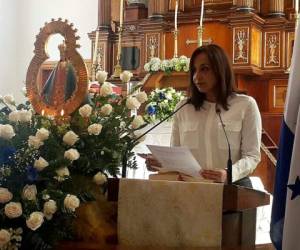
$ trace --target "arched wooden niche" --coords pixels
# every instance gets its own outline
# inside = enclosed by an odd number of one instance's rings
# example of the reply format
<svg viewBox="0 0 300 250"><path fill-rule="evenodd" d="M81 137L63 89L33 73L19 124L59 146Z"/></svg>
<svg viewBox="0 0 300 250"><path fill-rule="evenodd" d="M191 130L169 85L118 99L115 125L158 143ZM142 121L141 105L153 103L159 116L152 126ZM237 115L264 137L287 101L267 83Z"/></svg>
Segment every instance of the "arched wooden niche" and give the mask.
<svg viewBox="0 0 300 250"><path fill-rule="evenodd" d="M82 58L76 49L81 46L75 43L80 37L76 35L77 30L73 28L73 24L69 24L67 20L63 21L59 17L58 21L53 19L50 23L45 23L44 27L40 29L40 33L36 37L34 56L30 63L27 73L26 80L26 86L28 97L34 109L38 113L42 113L53 116L68 115L75 111L82 103L87 93L88 83L87 69ZM60 54L60 60L56 66L44 82L38 82L41 77L38 77L41 66L49 57L46 50L48 39L55 34L61 34L64 39L64 43L59 46Z"/></svg>

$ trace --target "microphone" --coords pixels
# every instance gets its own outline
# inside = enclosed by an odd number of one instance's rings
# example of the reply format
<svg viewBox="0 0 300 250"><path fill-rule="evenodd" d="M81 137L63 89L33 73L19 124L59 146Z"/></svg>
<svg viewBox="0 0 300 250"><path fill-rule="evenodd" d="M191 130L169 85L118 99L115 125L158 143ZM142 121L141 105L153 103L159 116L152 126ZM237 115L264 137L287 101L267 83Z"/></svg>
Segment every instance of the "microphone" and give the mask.
<svg viewBox="0 0 300 250"><path fill-rule="evenodd" d="M221 117L221 111L218 106L217 108L216 106L216 112L218 116L222 126L224 133L228 146L228 152L227 169L227 182L230 186L232 183L232 164L231 153L231 149L227 134L225 129L225 125Z"/></svg>
<svg viewBox="0 0 300 250"><path fill-rule="evenodd" d="M179 107L166 117L162 120L139 136L133 140L132 145L134 145L137 141L150 132L165 121L171 117L184 107L186 105L190 103L190 99L188 99L184 104ZM122 161L122 177L124 178L126 177L127 167L127 157L126 152L125 154Z"/></svg>

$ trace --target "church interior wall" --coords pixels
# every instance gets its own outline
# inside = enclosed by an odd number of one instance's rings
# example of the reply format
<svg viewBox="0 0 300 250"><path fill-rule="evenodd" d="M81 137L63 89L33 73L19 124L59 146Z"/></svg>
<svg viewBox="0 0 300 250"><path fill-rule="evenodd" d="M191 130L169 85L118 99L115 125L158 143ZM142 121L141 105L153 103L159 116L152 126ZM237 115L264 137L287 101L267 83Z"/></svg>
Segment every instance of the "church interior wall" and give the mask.
<svg viewBox="0 0 300 250"><path fill-rule="evenodd" d="M0 28L1 32L0 47L0 54L2 59L0 63L0 83L1 81L0 91L1 95L9 93L14 94L17 100L21 100L22 96L21 89L23 88L26 77L27 68L34 54L33 55L35 37L38 33L40 28L43 27L45 22L49 22L52 18L56 19L60 17L64 20L65 19L74 24L74 28L78 29L77 33L80 37L79 44L82 46L78 50L81 55L84 59L91 59L91 48L90 41L87 34L89 32L97 27L97 12L98 0L83 1L79 0L53 0L49 1L33 0L19 1L21 0L0 0ZM58 51L56 47L52 46L49 50L49 54L55 57Z"/></svg>

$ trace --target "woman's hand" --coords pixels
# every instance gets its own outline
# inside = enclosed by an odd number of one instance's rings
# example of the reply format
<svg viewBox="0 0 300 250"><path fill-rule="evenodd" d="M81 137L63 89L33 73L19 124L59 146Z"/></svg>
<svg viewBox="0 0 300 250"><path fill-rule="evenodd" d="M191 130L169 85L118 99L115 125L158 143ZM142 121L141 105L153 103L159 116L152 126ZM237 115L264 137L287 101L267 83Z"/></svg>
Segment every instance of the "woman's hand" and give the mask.
<svg viewBox="0 0 300 250"><path fill-rule="evenodd" d="M206 169L201 171L200 174L203 178L215 181L215 182L224 183L227 181L227 171L224 169Z"/></svg>
<svg viewBox="0 0 300 250"><path fill-rule="evenodd" d="M148 154L146 157L146 166L149 171L158 171L160 167L161 168L162 167L158 160L154 158L151 154Z"/></svg>

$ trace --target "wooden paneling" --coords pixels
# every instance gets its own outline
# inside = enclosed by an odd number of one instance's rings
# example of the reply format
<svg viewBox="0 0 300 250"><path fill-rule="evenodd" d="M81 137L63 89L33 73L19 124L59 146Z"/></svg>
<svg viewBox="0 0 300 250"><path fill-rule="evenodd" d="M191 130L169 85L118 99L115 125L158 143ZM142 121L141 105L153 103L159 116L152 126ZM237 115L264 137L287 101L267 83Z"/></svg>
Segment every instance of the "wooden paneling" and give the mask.
<svg viewBox="0 0 300 250"><path fill-rule="evenodd" d="M212 22L210 23L205 23L205 27L203 35L203 41L210 38L212 39L212 43L217 44L224 48L231 59L232 49L232 42L231 29L227 25L216 22ZM183 24L179 25L179 34L178 51L178 55L184 55L190 57L192 53L197 47L197 43L187 45L185 41L189 39L192 40L197 40L197 28L198 24ZM174 42L173 33L167 31L166 36L166 58L172 58L174 53Z"/></svg>
<svg viewBox="0 0 300 250"><path fill-rule="evenodd" d="M261 63L262 45L262 32L258 28L254 26L252 29L251 44L251 64L256 66L261 67Z"/></svg>
<svg viewBox="0 0 300 250"><path fill-rule="evenodd" d="M283 117L283 114L281 113L269 114L271 113L261 113L262 118L262 122L264 130L268 133L277 145L279 145L280 130Z"/></svg>
<svg viewBox="0 0 300 250"><path fill-rule="evenodd" d="M270 94L269 103L269 111L272 112L283 112L284 106L285 101L287 92L287 80L283 79L273 79L275 80L270 80L269 85L269 96Z"/></svg>

